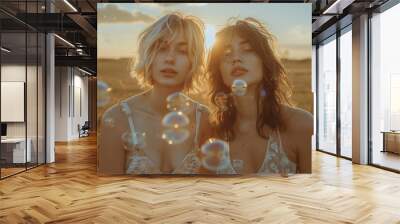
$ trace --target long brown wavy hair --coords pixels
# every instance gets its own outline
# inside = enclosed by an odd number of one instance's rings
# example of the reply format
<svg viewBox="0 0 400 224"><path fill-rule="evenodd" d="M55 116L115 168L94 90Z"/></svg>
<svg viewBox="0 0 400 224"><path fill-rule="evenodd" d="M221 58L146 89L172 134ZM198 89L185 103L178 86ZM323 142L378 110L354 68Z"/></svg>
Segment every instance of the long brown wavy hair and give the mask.
<svg viewBox="0 0 400 224"><path fill-rule="evenodd" d="M228 109L224 110L218 109L216 102L216 94L223 92L227 93L231 92L230 87L224 84L220 70L220 64L225 49L225 43L228 43L235 34L248 41L258 56L262 59L263 65L263 76L262 80L258 85L256 94L257 106L257 121L256 123L257 131L260 137L267 138L264 127L267 126L273 130L285 130L285 122L282 115L283 105L292 105L290 98L291 94L291 87L289 83L286 70L277 54L275 43L275 37L269 32L264 24L253 18L247 18L242 20L235 20L232 25L228 25L217 33L215 43L209 54L207 70L210 91L209 96L213 105L216 108L211 116L212 122L215 127L218 136L228 141L234 140L235 136L233 129L236 118L237 110L234 105L232 97L228 97ZM262 90L266 92L265 96L259 96Z"/></svg>

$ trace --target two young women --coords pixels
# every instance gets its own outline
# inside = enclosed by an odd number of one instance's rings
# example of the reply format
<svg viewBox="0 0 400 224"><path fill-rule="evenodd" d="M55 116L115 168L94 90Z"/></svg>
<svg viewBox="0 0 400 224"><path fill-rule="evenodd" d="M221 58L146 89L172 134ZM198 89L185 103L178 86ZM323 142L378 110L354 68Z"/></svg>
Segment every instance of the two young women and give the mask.
<svg viewBox="0 0 400 224"><path fill-rule="evenodd" d="M227 141L229 145L229 165L216 173L223 174L311 173L311 139L313 124L312 116L305 111L292 107L289 100L290 91L285 70L274 49L273 37L263 25L255 19L248 18L227 26L217 33L215 43L210 52L206 67L205 56L203 24L198 18L177 13L172 13L161 18L141 33L139 43L139 56L135 69L135 74L143 87L150 87L150 90L131 97L112 107L104 113L99 146L99 172L110 174L191 174L214 173L202 166L200 147L208 138L213 137ZM189 136L182 144L168 144L162 137L162 118L168 113L166 98L171 94L177 92L189 93L203 87L206 83L210 91L210 103L217 109L211 114L206 107L195 101L191 101L194 109L187 114L191 122L188 128ZM235 96L231 94L231 85L237 78L247 82L247 90L245 96ZM230 96L226 100L226 108L217 107L216 96L222 92ZM239 161L242 165L239 171L232 164ZM112 120L112 125L106 125L105 119Z"/></svg>

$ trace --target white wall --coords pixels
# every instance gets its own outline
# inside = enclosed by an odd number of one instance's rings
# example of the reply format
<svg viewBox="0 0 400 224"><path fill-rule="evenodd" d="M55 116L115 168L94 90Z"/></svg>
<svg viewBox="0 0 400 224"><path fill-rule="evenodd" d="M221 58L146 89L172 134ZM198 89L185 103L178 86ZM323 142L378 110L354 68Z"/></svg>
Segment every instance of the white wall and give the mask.
<svg viewBox="0 0 400 224"><path fill-rule="evenodd" d="M67 141L79 138L78 128L78 124L83 125L88 119L88 78L83 76L81 72L75 68L69 67L56 67L56 80L55 84L56 88L55 95L55 122L56 124L55 141ZM80 111L80 105L81 107L81 114Z"/></svg>
<svg viewBox="0 0 400 224"><path fill-rule="evenodd" d="M69 80L68 71L68 67L56 67L55 70L55 114L54 112L55 118L55 141L68 141L68 106L69 108L68 102L69 98L68 93Z"/></svg>

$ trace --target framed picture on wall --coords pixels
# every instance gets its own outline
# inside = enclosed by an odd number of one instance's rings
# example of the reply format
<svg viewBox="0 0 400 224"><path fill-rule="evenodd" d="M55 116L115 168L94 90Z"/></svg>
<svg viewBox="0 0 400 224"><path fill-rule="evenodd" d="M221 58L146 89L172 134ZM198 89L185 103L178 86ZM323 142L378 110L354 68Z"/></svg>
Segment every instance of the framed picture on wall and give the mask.
<svg viewBox="0 0 400 224"><path fill-rule="evenodd" d="M311 173L311 138L313 131L311 79L311 4L270 4L264 3L222 4L200 3L105 3L98 5L98 119L99 123L98 142L98 170L100 174L202 174L206 175L255 174L262 175L275 174Z"/></svg>

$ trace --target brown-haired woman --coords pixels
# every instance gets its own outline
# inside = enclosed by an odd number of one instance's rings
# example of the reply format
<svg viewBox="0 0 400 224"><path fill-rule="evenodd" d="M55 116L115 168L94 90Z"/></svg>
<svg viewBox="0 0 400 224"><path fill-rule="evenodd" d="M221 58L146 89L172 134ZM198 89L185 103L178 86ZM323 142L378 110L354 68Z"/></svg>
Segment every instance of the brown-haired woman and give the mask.
<svg viewBox="0 0 400 224"><path fill-rule="evenodd" d="M255 173L262 174L279 173L283 174L292 173L311 173L311 138L313 130L313 119L311 114L303 110L293 107L290 101L290 87L285 69L277 54L274 45L274 37L261 22L253 18L247 18L243 20L238 20L232 25L227 26L217 33L215 43L209 55L208 69L211 101L217 108L212 118L218 136L229 142L229 160L232 164L226 168L217 171L217 173L240 173L244 174ZM238 79L247 82L247 89L245 95L241 96L231 95L231 85ZM228 94L225 108L221 108L218 97L222 92Z"/></svg>

